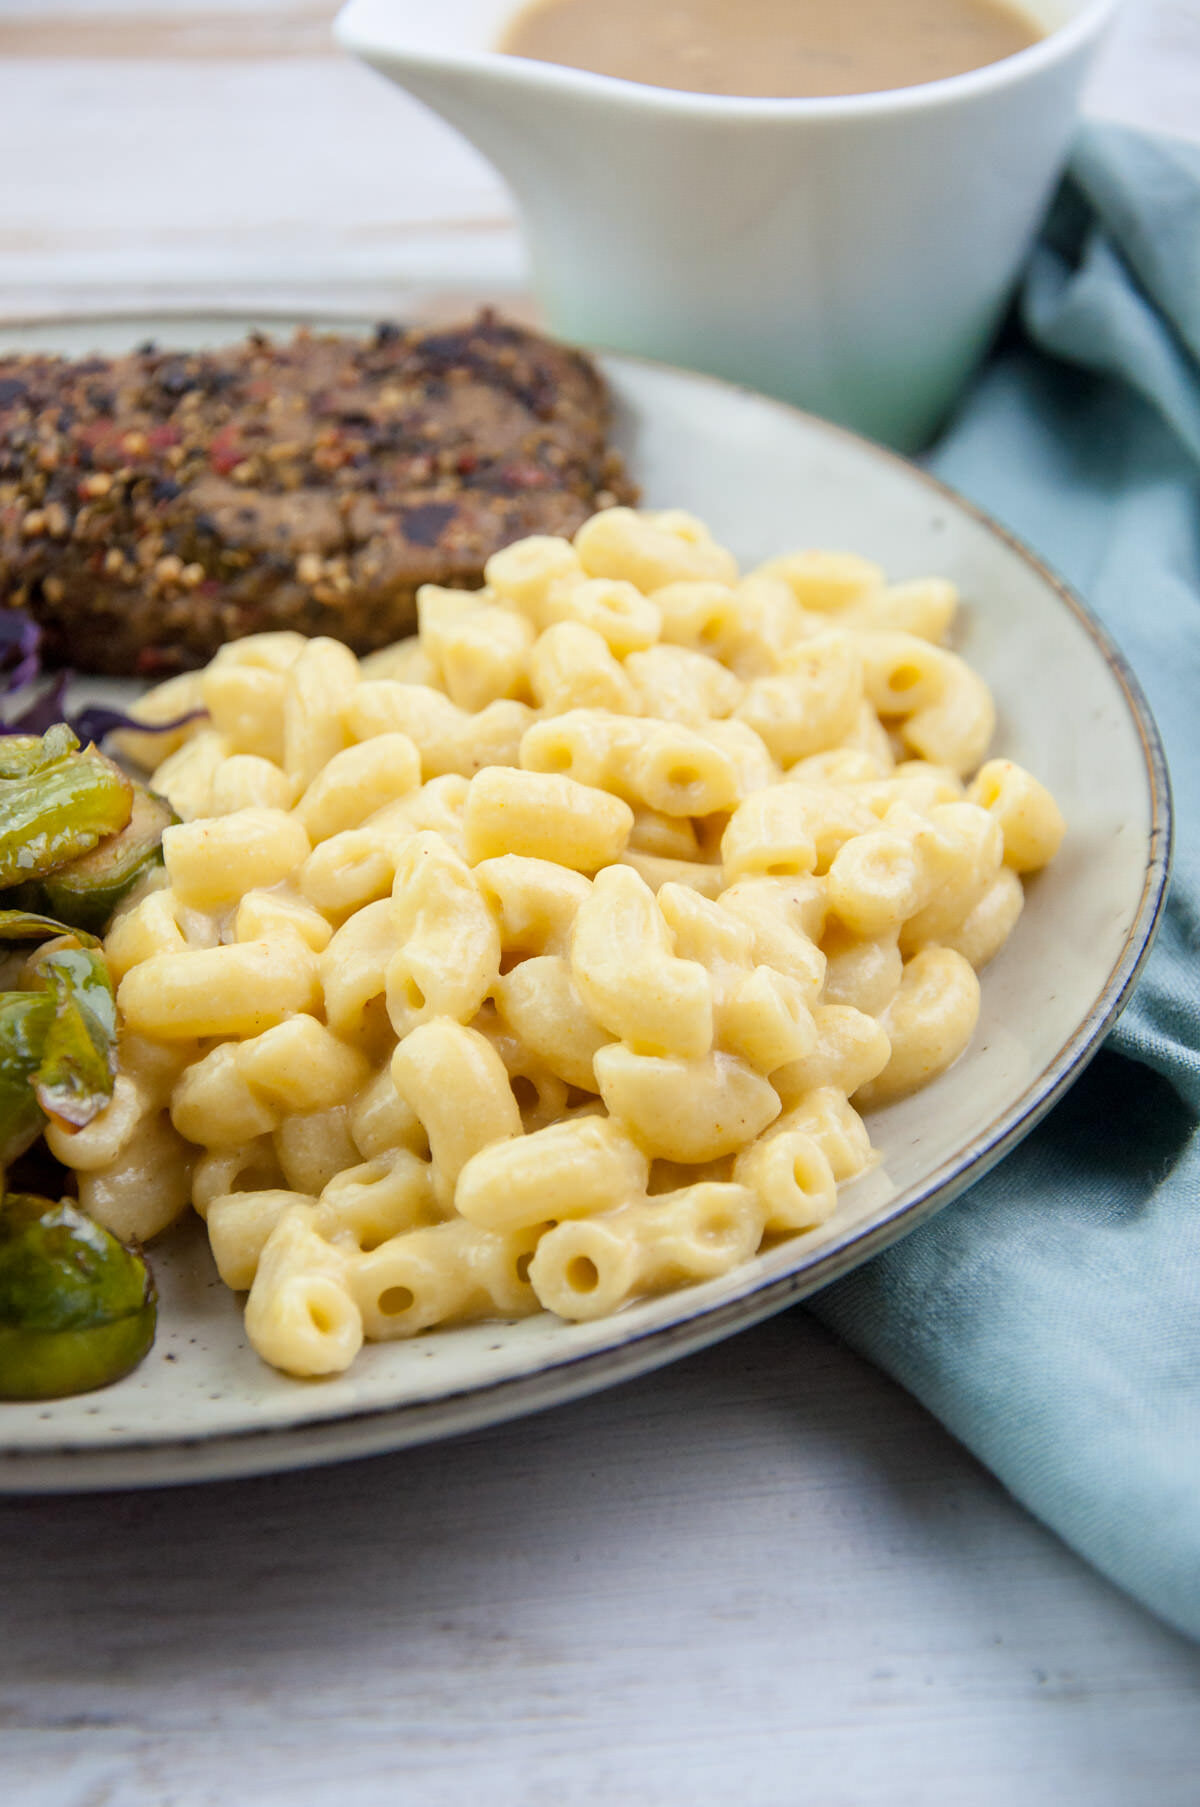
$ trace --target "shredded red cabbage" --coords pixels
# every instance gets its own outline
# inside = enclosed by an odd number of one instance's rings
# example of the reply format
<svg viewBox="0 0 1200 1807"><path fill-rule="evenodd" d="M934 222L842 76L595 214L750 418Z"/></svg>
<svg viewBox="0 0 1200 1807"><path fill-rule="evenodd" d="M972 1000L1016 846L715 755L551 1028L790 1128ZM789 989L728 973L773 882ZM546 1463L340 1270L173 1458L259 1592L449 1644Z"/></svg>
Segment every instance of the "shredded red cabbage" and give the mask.
<svg viewBox="0 0 1200 1807"><path fill-rule="evenodd" d="M40 646L42 636L41 629L24 611L17 609L0 610L0 677L6 695L31 683L41 675Z"/></svg>
<svg viewBox="0 0 1200 1807"><path fill-rule="evenodd" d="M197 708L164 723L148 724L119 709L94 703L68 712L67 695L74 674L68 668L52 676L47 684L29 696L21 696L43 676L40 652L43 631L20 609L0 609L0 698L19 705L14 713L10 707L0 707L0 736L40 734L59 721L68 723L85 747L89 742L101 743L108 734L125 728L144 733L171 732L203 716L207 712Z"/></svg>

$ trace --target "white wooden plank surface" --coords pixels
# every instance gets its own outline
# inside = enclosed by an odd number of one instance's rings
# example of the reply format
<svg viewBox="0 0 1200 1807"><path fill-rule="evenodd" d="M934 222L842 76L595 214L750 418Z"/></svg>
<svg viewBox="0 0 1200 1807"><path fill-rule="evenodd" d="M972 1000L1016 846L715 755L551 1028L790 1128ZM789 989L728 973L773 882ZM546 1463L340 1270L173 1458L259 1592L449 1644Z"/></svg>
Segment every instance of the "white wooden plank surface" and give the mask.
<svg viewBox="0 0 1200 1807"><path fill-rule="evenodd" d="M322 32L334 0L254 0L240 9L204 1L0 0L0 313L152 305L171 300L361 306L379 311L446 290L513 292L523 287L525 267L506 189L473 150L418 104L329 48ZM1200 0L1129 0L1094 82L1091 105L1104 115L1200 138Z"/></svg>
<svg viewBox="0 0 1200 1807"><path fill-rule="evenodd" d="M158 1494L0 1502L0 1802L18 1807L280 1807L604 1804L859 1807L1193 1807L1200 1798L1200 1652L1151 1620L1039 1528L910 1400L797 1312L609 1396L441 1447L320 1472ZM389 309L458 293L518 293L524 270L505 192L484 164L424 112L327 50L327 3L0 0L0 314L185 301ZM1091 92L1098 113L1200 137L1200 0L1132 0Z"/></svg>
<svg viewBox="0 0 1200 1807"><path fill-rule="evenodd" d="M622 1391L452 1444L308 1474L170 1493L0 1503L4 1580L0 1731L5 1798L26 1807L283 1807L354 1800L358 1807L607 1803L849 1807L1195 1807L1200 1746L1200 1654L1119 1596L1019 1511L920 1409L797 1312Z"/></svg>

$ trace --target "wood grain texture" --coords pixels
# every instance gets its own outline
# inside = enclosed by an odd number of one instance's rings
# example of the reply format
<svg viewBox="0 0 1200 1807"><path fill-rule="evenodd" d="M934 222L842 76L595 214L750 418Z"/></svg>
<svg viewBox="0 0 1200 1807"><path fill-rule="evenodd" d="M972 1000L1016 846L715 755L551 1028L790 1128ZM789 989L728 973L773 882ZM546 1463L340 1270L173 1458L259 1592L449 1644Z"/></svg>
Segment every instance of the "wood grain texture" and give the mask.
<svg viewBox="0 0 1200 1807"><path fill-rule="evenodd" d="M0 10L0 167L14 173L0 201L0 315L225 301L242 307L300 305L386 312L412 310L429 291L479 288L499 296L521 293L528 276L507 190L473 149L417 103L329 48L323 21L336 9L330 0L211 0L123 0L8 0ZM1093 82L1090 104L1103 115L1200 138L1200 0L1128 0Z"/></svg>
<svg viewBox="0 0 1200 1807"><path fill-rule="evenodd" d="M427 1450L289 1477L153 1494L0 1503L0 1545L6 1557L0 1720L7 1798L28 1807L289 1807L353 1799L357 1807L608 1803L850 1807L1063 1807L1194 1807L1200 1744L1200 1654L1124 1600L1041 1530L915 1404L795 1311L671 1370L583 1404Z"/></svg>
<svg viewBox="0 0 1200 1807"><path fill-rule="evenodd" d="M295 56L332 57L338 54L330 36L330 24L338 8L335 0L313 0L308 4L286 3L239 9L226 6L179 5L152 9L58 5L51 0L49 4L12 6L0 19L0 58L165 61L170 59L232 61L270 59Z"/></svg>
<svg viewBox="0 0 1200 1807"><path fill-rule="evenodd" d="M1200 1796L1200 1652L1157 1625L1042 1530L913 1402L796 1311L716 1349L603 1397L457 1442L325 1471L156 1494L0 1501L0 1801L30 1807L446 1807L482 1800L492 1807L797 1807L1194 1807ZM428 114L327 50L323 4L124 0L9 0L0 15L0 314L171 303L335 307L379 313L521 290L524 266L505 191L483 162ZM1091 92L1104 115L1200 137L1200 0L1130 0Z"/></svg>

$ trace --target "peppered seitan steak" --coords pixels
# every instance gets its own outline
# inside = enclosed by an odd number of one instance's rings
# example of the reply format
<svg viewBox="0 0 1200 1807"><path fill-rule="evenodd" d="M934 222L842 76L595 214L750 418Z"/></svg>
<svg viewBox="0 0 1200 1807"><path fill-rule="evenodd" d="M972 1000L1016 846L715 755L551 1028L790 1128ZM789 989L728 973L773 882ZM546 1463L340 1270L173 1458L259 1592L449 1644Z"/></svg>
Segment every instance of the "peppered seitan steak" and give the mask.
<svg viewBox="0 0 1200 1807"><path fill-rule="evenodd" d="M300 332L286 345L259 336L224 350L189 354L146 347L127 357L71 360L35 355L0 358L0 603L27 608L44 627L48 657L91 671L157 676L202 664L229 638L281 627L337 637L361 652L385 645L414 629L416 588L426 582L474 588L492 551L530 533L570 535L595 509L635 498L618 456L607 448L608 399L602 378L588 357L486 314L465 327L443 330L381 326L370 339Z"/></svg>

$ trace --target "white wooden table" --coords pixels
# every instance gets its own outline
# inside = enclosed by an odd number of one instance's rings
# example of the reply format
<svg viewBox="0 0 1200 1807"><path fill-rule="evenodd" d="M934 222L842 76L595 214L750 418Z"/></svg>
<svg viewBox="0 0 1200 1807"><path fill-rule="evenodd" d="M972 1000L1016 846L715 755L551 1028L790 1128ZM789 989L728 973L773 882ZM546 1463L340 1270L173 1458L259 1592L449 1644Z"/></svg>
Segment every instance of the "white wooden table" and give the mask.
<svg viewBox="0 0 1200 1807"><path fill-rule="evenodd" d="M814 1807L1194 1807L1200 1799L1200 1651L1159 1626L1043 1531L912 1401L796 1311L705 1354L595 1400L439 1447L324 1471L158 1494L0 1501L0 1801L12 1807L278 1807L604 1804ZM504 191L480 161L431 118L327 49L327 3L0 0L0 315L177 303L400 309L460 294L520 294L524 270ZM1094 110L1200 137L1200 0L1132 0L1092 91Z"/></svg>

